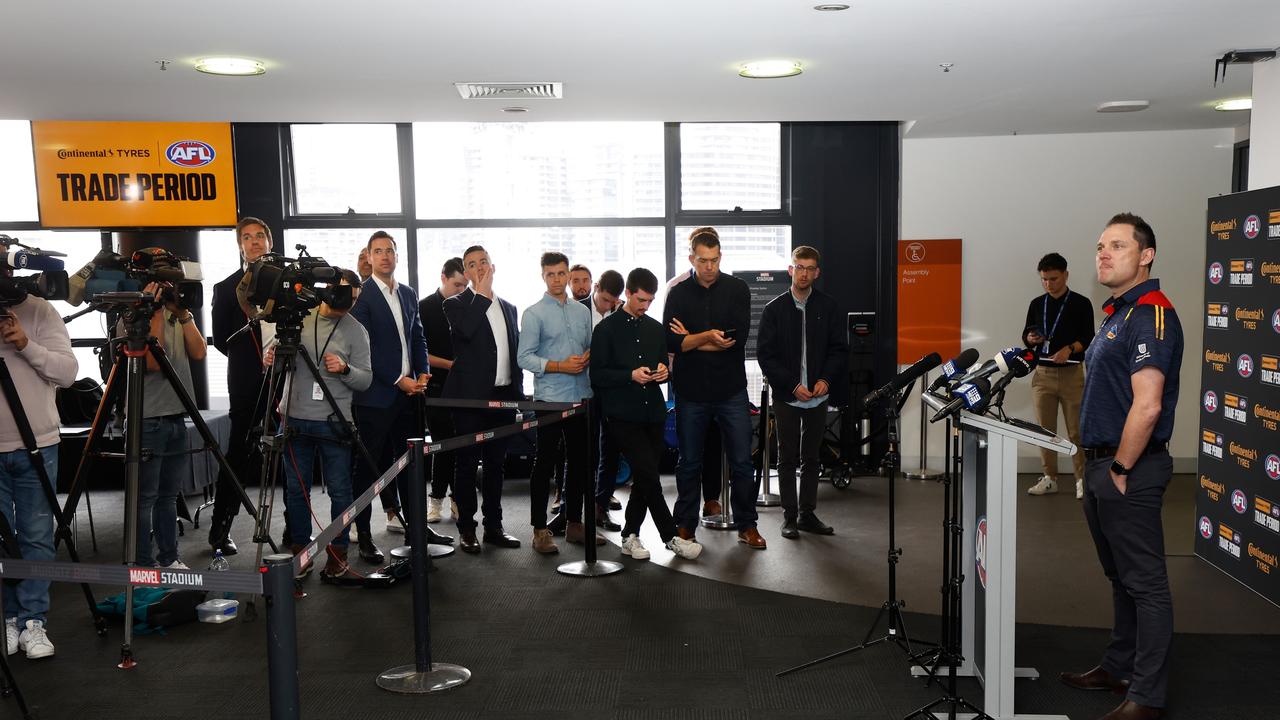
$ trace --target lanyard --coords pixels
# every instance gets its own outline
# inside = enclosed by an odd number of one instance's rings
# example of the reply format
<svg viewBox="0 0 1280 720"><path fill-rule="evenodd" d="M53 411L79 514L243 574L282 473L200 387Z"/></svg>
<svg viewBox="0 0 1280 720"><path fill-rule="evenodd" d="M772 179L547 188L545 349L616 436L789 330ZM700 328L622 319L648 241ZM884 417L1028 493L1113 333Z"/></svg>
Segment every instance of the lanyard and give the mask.
<svg viewBox="0 0 1280 720"><path fill-rule="evenodd" d="M319 347L318 340L318 330L319 316L313 326L313 346L316 350L314 360L317 364L317 367L323 367L323 353L327 348L343 318L345 314L336 320L333 327L329 333L323 348Z"/></svg>
<svg viewBox="0 0 1280 720"><path fill-rule="evenodd" d="M1050 342L1055 333L1071 294L1070 290L1064 297L1052 327L1048 327L1048 321L1047 317L1050 294L1046 293L1044 298L1043 307L1043 325L1047 330L1047 334L1043 346L1043 354L1048 355Z"/></svg>

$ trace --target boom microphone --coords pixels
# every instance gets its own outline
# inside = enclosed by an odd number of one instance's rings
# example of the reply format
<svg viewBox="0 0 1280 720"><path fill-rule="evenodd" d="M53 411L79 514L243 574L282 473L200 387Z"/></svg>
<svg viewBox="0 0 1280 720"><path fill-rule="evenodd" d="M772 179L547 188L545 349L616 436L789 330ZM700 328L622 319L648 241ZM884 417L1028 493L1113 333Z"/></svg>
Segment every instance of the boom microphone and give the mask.
<svg viewBox="0 0 1280 720"><path fill-rule="evenodd" d="M1038 358L1033 350L1028 349L1008 361L1009 371L998 379L991 385L991 397L1002 391L1014 380L1029 375L1038 364Z"/></svg>
<svg viewBox="0 0 1280 720"><path fill-rule="evenodd" d="M972 412L982 412L985 408L992 395L991 391L992 385L984 378L978 378L971 382L963 383L951 391L954 398L930 419L931 423L936 422L954 413L963 408Z"/></svg>
<svg viewBox="0 0 1280 720"><path fill-rule="evenodd" d="M20 249L11 246L0 258L0 263L16 270L29 270L39 272L64 270L64 262L59 258L64 256L63 254L29 249Z"/></svg>
<svg viewBox="0 0 1280 720"><path fill-rule="evenodd" d="M988 360L979 367L968 372L954 382L952 389L964 383L970 383L979 378L987 378L997 373L1004 373L1009 371L1008 362L1013 358L1023 353L1024 349L1020 347L1009 347L1001 351Z"/></svg>
<svg viewBox="0 0 1280 720"><path fill-rule="evenodd" d="M889 383L867 395L861 400L864 405L868 405L886 396L895 394L911 384L918 378L941 364L941 356L935 352L923 357L893 378Z"/></svg>
<svg viewBox="0 0 1280 720"><path fill-rule="evenodd" d="M934 392L961 375L979 359L979 352L974 348L969 348L953 359L942 365L942 372L929 387L929 392Z"/></svg>

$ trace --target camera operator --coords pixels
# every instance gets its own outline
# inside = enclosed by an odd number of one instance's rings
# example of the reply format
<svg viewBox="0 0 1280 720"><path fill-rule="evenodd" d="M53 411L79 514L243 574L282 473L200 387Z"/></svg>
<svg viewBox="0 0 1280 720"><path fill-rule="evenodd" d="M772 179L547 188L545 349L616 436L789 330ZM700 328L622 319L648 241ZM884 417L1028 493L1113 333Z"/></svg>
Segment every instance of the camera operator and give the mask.
<svg viewBox="0 0 1280 720"><path fill-rule="evenodd" d="M262 345L261 329L256 325L233 339L228 339L244 326L256 311L247 303L240 300L236 291L248 266L271 249L272 241L270 228L258 218L244 217L237 226L236 234L243 265L214 286L211 314L214 346L227 357L227 385L229 398L230 440L226 457L240 479L257 476L257 453L254 443L248 442L249 431L261 417L257 404L263 380ZM239 510L241 500L228 474L220 470L208 542L211 547L229 556L238 552L229 531Z"/></svg>
<svg viewBox="0 0 1280 720"><path fill-rule="evenodd" d="M290 551L296 556L310 540L311 517L310 494L315 455L320 454L330 506L330 520L337 518L352 502L352 454L351 433L332 412L318 381L304 362L297 365L279 411L287 416L292 433L286 444L284 466ZM360 290L359 277L352 271L343 269L341 285L352 286L352 296L320 304L318 312L310 314L302 321L301 342L311 353L321 371L324 384L345 418L351 418L353 393L368 390L372 380L369 336L362 324L347 316ZM327 583L358 582L359 578L347 569L349 530L345 529L328 547L328 559L320 579ZM265 361L269 366L274 360L275 348L266 353ZM309 565L303 575L308 575L313 566Z"/></svg>
<svg viewBox="0 0 1280 720"><path fill-rule="evenodd" d="M153 355L147 352L143 389L142 447L143 451L137 502L137 538L135 564L142 567L157 566L178 569L188 569L179 558L177 544L177 502L181 474L189 468L186 459L187 444L184 406ZM150 322L149 332L165 351L174 371L187 393L193 394L190 360L204 360L207 350L205 340L191 311L179 307L176 292L171 284L151 282L145 286L144 293L152 296L155 306ZM159 553L152 554L152 531Z"/></svg>
<svg viewBox="0 0 1280 720"><path fill-rule="evenodd" d="M52 306L45 300L31 295L9 307L0 307L0 354L9 369L37 442L50 483L56 483L58 472L59 417L55 401L56 387L68 387L75 381L78 367L67 330ZM18 547L24 560L54 560L54 516L31 456L24 444L6 398L0 393L0 510L17 536ZM4 590L6 654L13 655L21 648L30 660L54 656L54 648L45 631L46 613L49 607L49 581L28 579Z"/></svg>

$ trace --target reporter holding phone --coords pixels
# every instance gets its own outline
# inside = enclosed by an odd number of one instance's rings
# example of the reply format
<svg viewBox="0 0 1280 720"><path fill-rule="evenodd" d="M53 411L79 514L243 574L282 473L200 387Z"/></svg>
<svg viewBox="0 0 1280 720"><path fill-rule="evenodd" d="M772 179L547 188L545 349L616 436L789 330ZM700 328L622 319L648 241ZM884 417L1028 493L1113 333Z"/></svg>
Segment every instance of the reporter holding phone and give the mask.
<svg viewBox="0 0 1280 720"><path fill-rule="evenodd" d="M664 315L668 350L675 356L672 366L680 456L676 475L679 496L674 511L681 538L692 540L699 521L699 501L707 424L714 420L718 423L730 476L732 508L739 541L754 549L765 549L767 545L756 528L756 490L750 457L751 429L746 383L744 348L750 331L750 293L746 282L720 272L721 248L716 229L702 226L691 232L689 261L695 271L691 279L673 286L667 298Z"/></svg>

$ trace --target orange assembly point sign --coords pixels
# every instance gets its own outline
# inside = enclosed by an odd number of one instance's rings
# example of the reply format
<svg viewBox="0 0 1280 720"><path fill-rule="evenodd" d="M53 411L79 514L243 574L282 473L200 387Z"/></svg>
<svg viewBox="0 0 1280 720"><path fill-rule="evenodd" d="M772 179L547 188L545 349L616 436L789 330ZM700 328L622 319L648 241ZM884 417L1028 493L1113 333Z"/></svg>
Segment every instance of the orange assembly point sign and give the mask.
<svg viewBox="0 0 1280 720"><path fill-rule="evenodd" d="M932 352L938 352L944 359L955 357L960 353L961 323L962 241L958 239L938 239L934 240L900 240L898 254L897 300L898 314L898 364L909 364Z"/></svg>
<svg viewBox="0 0 1280 720"><path fill-rule="evenodd" d="M41 224L46 228L175 227L233 226L236 222L236 198L230 124L224 123L81 122L39 121L31 123Z"/></svg>

